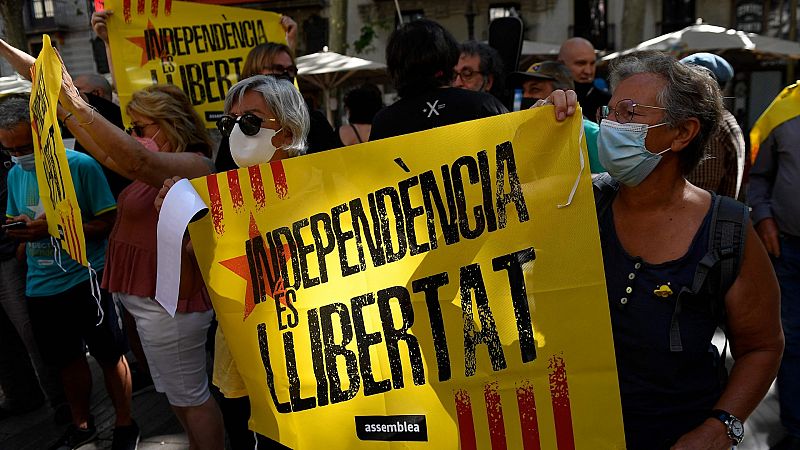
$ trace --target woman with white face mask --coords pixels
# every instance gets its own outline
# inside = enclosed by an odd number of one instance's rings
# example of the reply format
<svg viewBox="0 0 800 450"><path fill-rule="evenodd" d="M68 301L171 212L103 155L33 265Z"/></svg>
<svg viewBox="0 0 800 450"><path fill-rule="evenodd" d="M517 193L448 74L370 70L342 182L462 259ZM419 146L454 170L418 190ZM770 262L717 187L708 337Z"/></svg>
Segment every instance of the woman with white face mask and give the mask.
<svg viewBox="0 0 800 450"><path fill-rule="evenodd" d="M237 167L246 167L298 155L305 154L307 146L306 140L309 126L309 116L301 95L290 82L270 76L256 75L239 82L229 90L225 103L225 115L218 120L217 126L223 136L228 138L231 156ZM232 169L221 167L217 169Z"/></svg>
<svg viewBox="0 0 800 450"><path fill-rule="evenodd" d="M309 129L309 116L302 97L291 82L271 76L257 75L243 80L231 87L227 94L224 109L225 115L216 122L219 130L229 141L230 155L224 154L229 146L221 146L217 161L219 171L229 170L256 165L305 154L307 149L306 141ZM216 329L213 382L220 390L224 397L220 402L225 420L225 429L232 448L283 448L279 444L248 430L250 407L248 394L220 328ZM180 177L165 180L154 204L159 209L168 191ZM181 275L181 288L186 283ZM220 164L220 160L234 162Z"/></svg>
<svg viewBox="0 0 800 450"><path fill-rule="evenodd" d="M764 396L776 374L783 346L778 303L778 288L769 258L746 217L747 207L690 184L685 178L702 159L706 141L718 125L722 99L715 80L701 69L680 64L674 57L658 52L638 52L614 61L611 68L613 95L609 105L598 108L599 128L598 155L613 181L604 177L595 182L602 249L617 364L627 449L686 448L729 449L744 437L743 422ZM719 379L725 365L710 342L718 326L725 327L735 361L726 384ZM733 230L727 253L716 251L716 230ZM725 269L729 260L739 271ZM720 220L740 224L731 228Z"/></svg>

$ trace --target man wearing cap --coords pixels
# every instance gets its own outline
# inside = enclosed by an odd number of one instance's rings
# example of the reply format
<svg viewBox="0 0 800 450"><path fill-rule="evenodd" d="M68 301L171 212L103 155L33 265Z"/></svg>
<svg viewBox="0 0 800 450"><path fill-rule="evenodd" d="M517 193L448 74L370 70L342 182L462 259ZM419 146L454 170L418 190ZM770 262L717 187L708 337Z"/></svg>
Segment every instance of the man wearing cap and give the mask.
<svg viewBox="0 0 800 450"><path fill-rule="evenodd" d="M507 81L511 87L521 87L523 94L523 109L530 107L536 102L546 98L555 90L574 90L574 84L569 71L563 64L555 61L546 61L532 64L526 72L514 72L509 75ZM596 122L587 119L585 108L583 122L589 158L589 165L592 173L600 173L605 172L597 156L597 136L599 132L599 127Z"/></svg>
<svg viewBox="0 0 800 450"><path fill-rule="evenodd" d="M611 97L607 90L604 80L595 78L596 72L596 59L595 50L591 42L583 38L573 37L563 42L559 50L558 61L562 63L568 68L574 82L575 91L579 102L583 108L584 117L590 120L595 120L594 116L598 107L607 105Z"/></svg>
<svg viewBox="0 0 800 450"><path fill-rule="evenodd" d="M502 61L496 50L486 44L471 40L458 45L461 52L458 64L454 67L455 75L452 86L480 92L496 91L501 88L503 71Z"/></svg>
<svg viewBox="0 0 800 450"><path fill-rule="evenodd" d="M742 131L733 115L723 108L722 119L718 127L714 132L706 147L704 159L687 177L688 181L697 186L716 193L734 198L738 197L742 182L745 158L745 144ZM720 56L708 53L695 53L682 59L681 63L698 65L708 69L718 82L720 90L724 90L726 84L733 78L734 72L729 63Z"/></svg>

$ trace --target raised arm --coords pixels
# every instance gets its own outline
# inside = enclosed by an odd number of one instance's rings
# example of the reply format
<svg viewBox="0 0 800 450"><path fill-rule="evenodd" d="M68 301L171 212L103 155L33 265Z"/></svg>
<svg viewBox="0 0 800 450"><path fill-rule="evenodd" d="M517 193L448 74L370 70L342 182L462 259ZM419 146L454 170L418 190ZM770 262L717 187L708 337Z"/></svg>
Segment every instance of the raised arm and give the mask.
<svg viewBox="0 0 800 450"><path fill-rule="evenodd" d="M62 62L62 87L59 98L60 103L65 110L73 115L66 121L76 121L69 127L81 127L80 131L76 133L76 137L88 150L98 152L98 161L126 177L143 182L154 187L160 188L164 179L176 176L191 178L207 175L213 171L213 163L208 158L192 153L151 152L130 136L105 119L81 98ZM85 142L87 136L92 139ZM109 158L114 163L108 163Z"/></svg>
<svg viewBox="0 0 800 450"><path fill-rule="evenodd" d="M31 80L30 68L34 65L35 61L34 57L12 46L2 39L0 39L0 55L9 62L17 73L26 79Z"/></svg>
<svg viewBox="0 0 800 450"><path fill-rule="evenodd" d="M105 10L103 11L98 11L93 13L91 19L91 24L93 29L96 34L104 43L107 59L112 77L112 87L116 92L116 85L112 61L112 57L108 34L107 20L114 12L110 10Z"/></svg>

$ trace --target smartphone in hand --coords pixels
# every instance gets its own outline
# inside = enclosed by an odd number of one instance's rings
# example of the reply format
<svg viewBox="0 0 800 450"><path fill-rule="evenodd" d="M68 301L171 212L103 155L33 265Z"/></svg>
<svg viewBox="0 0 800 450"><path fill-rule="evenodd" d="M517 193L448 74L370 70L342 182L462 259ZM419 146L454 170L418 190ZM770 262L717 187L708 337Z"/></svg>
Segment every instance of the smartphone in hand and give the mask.
<svg viewBox="0 0 800 450"><path fill-rule="evenodd" d="M15 221L17 222L12 222L0 225L0 229L1 228L8 230L19 229L27 227L27 223L24 221Z"/></svg>

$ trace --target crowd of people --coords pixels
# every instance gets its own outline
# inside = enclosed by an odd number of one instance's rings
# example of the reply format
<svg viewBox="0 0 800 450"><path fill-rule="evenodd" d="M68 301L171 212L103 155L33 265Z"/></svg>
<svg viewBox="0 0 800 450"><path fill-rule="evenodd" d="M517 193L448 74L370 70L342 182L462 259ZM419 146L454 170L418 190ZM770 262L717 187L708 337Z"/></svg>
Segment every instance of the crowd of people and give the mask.
<svg viewBox="0 0 800 450"><path fill-rule="evenodd" d="M596 78L595 49L582 37L565 40L557 60L536 62L524 71L506 70L497 51L475 40L459 44L441 24L423 19L404 24L391 34L386 50L387 67L400 100L386 107L379 88L363 84L343 97L349 121L335 130L323 114L310 108L294 85L296 24L286 16L282 22L289 45L268 42L253 49L245 61L240 81L229 89L217 127L221 138L218 149L181 88L158 84L134 93L125 109L132 126L124 131L111 86L99 74L70 75L64 66L57 118L77 143L66 155L81 210L91 272L52 244L39 196L27 94L0 97L0 199L9 217L0 238L0 383L7 400L0 410L0 418L37 409L47 399L68 428L52 449L75 449L97 437L89 402L91 380L85 347L99 363L116 413L113 449L136 449L140 435L131 407L131 369L125 355L132 350L138 371L150 377L157 391L165 394L193 449L235 448L281 448L280 444L247 429L250 409L247 391L220 329L213 335L213 384L222 394L216 399L209 384L206 349L215 314L187 237L177 312L172 318L155 300L157 208L175 181L502 114L516 108L505 94L519 90L523 99L517 108L552 106L557 121L581 112L594 187L627 446L631 449L728 449L746 436L743 423L761 401L777 374L782 420L788 434L774 449L800 449L800 387L793 377L800 371L800 204L798 200L800 115L775 127L762 145L745 186L745 134L723 104L723 91L734 75L731 65L719 56L703 52L680 60L660 52L638 52L616 59L609 69L610 86ZM0 54L26 76L34 58L0 40ZM724 330L734 362L731 368L711 341L718 327ZM107 11L92 16L94 31L108 46Z"/></svg>

